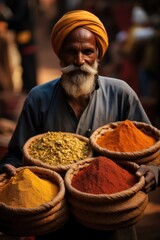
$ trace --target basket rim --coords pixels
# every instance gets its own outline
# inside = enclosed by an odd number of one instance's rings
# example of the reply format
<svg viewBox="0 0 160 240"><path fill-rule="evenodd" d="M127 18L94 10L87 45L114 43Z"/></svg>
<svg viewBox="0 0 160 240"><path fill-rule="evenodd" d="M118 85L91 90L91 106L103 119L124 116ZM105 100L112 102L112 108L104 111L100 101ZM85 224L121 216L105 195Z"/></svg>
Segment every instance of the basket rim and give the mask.
<svg viewBox="0 0 160 240"><path fill-rule="evenodd" d="M30 170L37 175L39 174L43 174L47 176L52 181L57 183L59 188L59 190L57 194L51 201L44 203L37 207L30 208L20 207L13 207L6 205L8 204L2 203L0 201L0 212L6 210L4 211L9 213L7 214L13 214L22 215L26 214L28 215L39 214L47 211L53 208L54 207L65 198L65 192L66 192L65 188L64 181L60 174L52 170L39 167L35 166L24 166L22 167L16 168L17 173L24 169L28 169ZM7 174L2 174L5 176L7 176Z"/></svg>
<svg viewBox="0 0 160 240"><path fill-rule="evenodd" d="M23 146L23 150L22 148L23 154L23 161L28 163L31 164L35 164L33 165L38 166L46 168L53 170L57 172L63 172L68 170L74 163L70 164L68 164L64 165L60 164L56 166L57 165L52 165L45 163L38 159L34 158L33 157L29 155L28 151L27 151L29 146L31 142L45 135L47 132L43 133L40 134L36 135L35 135L28 139ZM86 142L88 144L89 148L89 153L87 158L93 156L93 152L92 147L90 144L89 138L86 137L79 134L68 132L64 132L58 131L53 133L58 133L71 134L69 135L74 136L81 140ZM84 160L80 160L77 162L82 161Z"/></svg>
<svg viewBox="0 0 160 240"><path fill-rule="evenodd" d="M80 199L84 199L89 201L91 200L95 201L99 201L101 198L101 202L106 201L110 201L122 199L127 197L133 195L139 191L143 188L145 184L145 180L144 176L142 176L139 178L139 182L138 182L128 189L124 190L120 192L109 194L94 194L82 192L75 188L71 185L71 181L73 177L72 174L75 175L74 173L77 173L79 169L81 169L89 165L90 162L97 158L98 157L91 157L93 158L88 158L83 161L84 162L79 163L75 163L66 173L64 177L64 181L66 188L69 192L71 194ZM139 165L133 162L125 162L126 165L135 168L133 169L138 169Z"/></svg>
<svg viewBox="0 0 160 240"><path fill-rule="evenodd" d="M108 124L102 126L96 129L92 134L89 139L90 141L90 143L93 149L99 152L105 153L106 154L111 157L118 158L123 158L125 159L133 157L132 158L134 159L150 155L155 152L159 150L160 146L160 130L150 124L144 123L145 122L132 121L133 124L139 129L139 128L148 129L152 131L158 139L154 138L157 140L156 143L147 149L144 149L140 151L130 152L123 152L113 151L100 147L97 143L96 145L96 140L98 136L103 130L104 134L107 130L107 129L112 128L112 129L116 127L120 124L124 122L125 121L118 121L116 122L112 122Z"/></svg>

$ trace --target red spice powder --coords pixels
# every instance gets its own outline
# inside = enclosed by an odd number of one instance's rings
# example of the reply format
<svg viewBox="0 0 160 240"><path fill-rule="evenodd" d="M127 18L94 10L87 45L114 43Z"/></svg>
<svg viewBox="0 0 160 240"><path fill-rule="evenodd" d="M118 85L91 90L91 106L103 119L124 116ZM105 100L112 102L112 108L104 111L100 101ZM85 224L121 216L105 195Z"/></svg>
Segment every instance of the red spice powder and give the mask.
<svg viewBox="0 0 160 240"><path fill-rule="evenodd" d="M72 179L72 181L71 185L78 190L84 192L94 194L110 194L122 191L127 189L131 187L137 182L137 178L136 176L120 166L110 159L101 155L94 160L86 167L80 170Z"/></svg>

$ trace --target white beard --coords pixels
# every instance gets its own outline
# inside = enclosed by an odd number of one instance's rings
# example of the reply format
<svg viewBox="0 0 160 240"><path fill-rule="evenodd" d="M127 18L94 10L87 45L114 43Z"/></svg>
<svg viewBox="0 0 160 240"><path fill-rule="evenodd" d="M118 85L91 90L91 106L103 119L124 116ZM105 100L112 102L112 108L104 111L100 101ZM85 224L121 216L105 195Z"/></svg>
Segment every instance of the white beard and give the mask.
<svg viewBox="0 0 160 240"><path fill-rule="evenodd" d="M61 68L61 70L63 73L62 80L61 82L64 89L67 94L75 98L79 98L81 96L87 95L91 93L94 89L95 85L95 75L97 74L98 70L98 61L95 61L93 65L91 66L87 65L89 64L84 64L80 67L77 67L73 65L66 66L68 67Z"/></svg>

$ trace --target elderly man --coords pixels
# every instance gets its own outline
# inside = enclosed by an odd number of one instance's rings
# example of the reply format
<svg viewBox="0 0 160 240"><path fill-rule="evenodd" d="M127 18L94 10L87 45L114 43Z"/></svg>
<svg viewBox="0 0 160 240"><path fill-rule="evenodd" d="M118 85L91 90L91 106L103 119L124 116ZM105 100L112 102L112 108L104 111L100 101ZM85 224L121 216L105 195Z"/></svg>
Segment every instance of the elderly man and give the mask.
<svg viewBox="0 0 160 240"><path fill-rule="evenodd" d="M34 87L30 92L25 102L16 128L8 147L8 152L2 160L0 164L2 172L7 172L14 175L15 167L21 166L22 162L22 148L27 139L35 135L49 131L59 131L76 133L89 137L92 132L99 127L110 122L121 121L127 119L150 123L150 122L136 94L124 81L98 75L98 66L108 47L108 37L103 24L95 15L87 11L81 10L78 10L65 13L53 28L51 36L51 41L53 49L59 58L62 72L62 75L56 79L39 86ZM74 239L75 237L73 230L80 236L84 237L88 236L103 239L115 239L132 240L136 239L136 235L134 227L113 231L99 231L88 228L81 225L71 216L66 225L60 229L47 236L40 236L36 239L52 239L64 236ZM138 176L144 175L146 182L144 190L148 192L158 185L158 167L148 167L143 165L137 171Z"/></svg>

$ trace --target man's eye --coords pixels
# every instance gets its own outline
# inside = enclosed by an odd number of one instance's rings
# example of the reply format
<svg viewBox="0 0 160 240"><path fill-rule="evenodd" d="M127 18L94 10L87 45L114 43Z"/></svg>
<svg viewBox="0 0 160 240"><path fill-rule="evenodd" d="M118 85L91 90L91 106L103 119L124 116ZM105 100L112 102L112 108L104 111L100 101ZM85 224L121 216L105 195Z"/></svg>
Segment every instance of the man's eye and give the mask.
<svg viewBox="0 0 160 240"><path fill-rule="evenodd" d="M82 52L86 55L89 55L94 53L94 51L89 49L85 50Z"/></svg>

